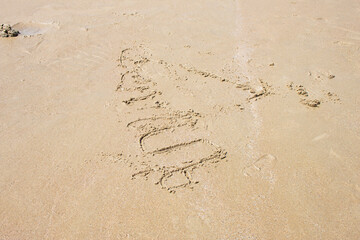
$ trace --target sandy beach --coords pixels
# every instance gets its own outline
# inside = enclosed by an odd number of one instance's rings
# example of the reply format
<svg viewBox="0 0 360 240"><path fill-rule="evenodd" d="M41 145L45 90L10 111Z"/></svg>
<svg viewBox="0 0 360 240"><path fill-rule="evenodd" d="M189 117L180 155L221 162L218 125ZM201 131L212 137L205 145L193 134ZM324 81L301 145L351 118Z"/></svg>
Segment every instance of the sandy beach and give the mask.
<svg viewBox="0 0 360 240"><path fill-rule="evenodd" d="M3 25L0 40L0 240L37 239L217 239L221 240L300 239L360 239L360 2L356 0L295 0L253 1L231 0L169 0L131 0L27 1L23 0L1 1L0 24L7 24L21 34L7 34Z"/></svg>

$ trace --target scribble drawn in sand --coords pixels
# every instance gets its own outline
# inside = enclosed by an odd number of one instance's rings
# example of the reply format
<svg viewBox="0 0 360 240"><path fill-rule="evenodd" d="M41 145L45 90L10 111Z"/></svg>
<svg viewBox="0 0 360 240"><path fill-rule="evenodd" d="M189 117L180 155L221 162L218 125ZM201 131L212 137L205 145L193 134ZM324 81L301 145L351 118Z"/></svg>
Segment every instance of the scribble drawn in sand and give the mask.
<svg viewBox="0 0 360 240"><path fill-rule="evenodd" d="M130 130L134 131L138 139L139 147L143 154L139 157L135 157L130 160L133 171L132 179L141 178L148 180L153 179L154 183L171 192L175 192L176 189L191 187L198 182L193 179L193 171L218 162L226 157L226 152L220 147L208 140L201 137L194 133L198 121L202 116L192 110L184 111L172 111L170 110L165 113L159 113L149 117L141 118L131 121L126 125ZM143 69L148 63L158 64L165 68L165 73L172 77L178 77L176 69L172 69L174 65L162 60L151 60L151 54L144 53L141 47L133 51L129 48L122 50L119 60L119 66L125 70L122 74L118 85L115 91L122 92L129 92L133 95L139 92L144 95L136 97L131 97L123 102L130 106L136 102L141 102L156 96L161 96L161 92L155 89L157 83L147 77L144 73ZM165 104L161 99L157 101L157 105Z"/></svg>
<svg viewBox="0 0 360 240"><path fill-rule="evenodd" d="M222 82L230 82L229 79L224 78L218 75L207 71L199 70L194 67L187 67L187 66L183 64L179 64L179 68L180 67L184 69L190 73L196 74L201 76L205 78L210 78L218 80Z"/></svg>
<svg viewBox="0 0 360 240"><path fill-rule="evenodd" d="M304 105L315 108L319 106L321 104L320 100L315 99L311 100L313 99L301 99L300 102L301 103Z"/></svg>
<svg viewBox="0 0 360 240"><path fill-rule="evenodd" d="M127 159L133 171L132 178L155 179L157 184L171 192L178 188L190 187L198 182L193 179L194 170L215 164L226 157L226 152L222 147L197 134L198 120L204 116L193 111L171 111L171 103L166 102L158 88L157 76L164 76L171 81L187 81L191 79L213 79L246 92L248 104L274 94L273 87L264 80L260 79L255 81L242 83L242 79L249 80L246 76L225 77L210 71L202 70L187 64L173 63L160 59L155 59L147 48L141 46L125 48L119 52L118 65L122 72L115 90L122 98L122 102L129 106L129 111L137 111L148 108L155 108L153 116L138 119L131 121L127 124L128 129L133 131L138 140L139 148L143 155ZM245 175L252 176L259 176L273 182L271 167L276 159L271 155L265 155L243 171ZM306 90L299 91L300 95L307 97ZM149 106L150 101L156 97L155 105ZM139 108L131 107L136 103L143 107ZM244 108L242 104L237 104L236 107ZM166 106L166 112L160 110Z"/></svg>
<svg viewBox="0 0 360 240"><path fill-rule="evenodd" d="M161 92L153 91L147 94L136 97L132 97L128 99L123 101L125 104L129 105L139 101L143 101L149 99L154 99L157 94L161 95Z"/></svg>
<svg viewBox="0 0 360 240"><path fill-rule="evenodd" d="M188 142L183 142L175 145L165 146L152 152L145 157L146 161L146 166L143 166L144 169L136 172L132 175L133 180L137 177L143 177L147 178L150 174L155 174L155 184L160 185L162 189L166 189L170 192L175 192L175 189L187 187L190 187L194 184L199 183L193 179L192 174L195 169L202 168L214 164L218 162L226 157L226 152L218 146L205 139L196 139Z"/></svg>
<svg viewBox="0 0 360 240"><path fill-rule="evenodd" d="M162 92L157 90L155 87L157 83L147 77L143 70L144 65L150 62L150 56L146 56L146 51L141 47L134 49L130 48L126 48L121 51L118 61L119 62L118 66L125 70L121 75L120 79L115 91L121 93L122 98L126 98L121 101L127 105L132 105L136 103L143 102L143 107L147 106L150 102L146 100L151 100L162 94ZM151 107L157 109L161 108L165 108L168 104L166 101L158 100L153 103Z"/></svg>
<svg viewBox="0 0 360 240"><path fill-rule="evenodd" d="M257 100L270 95L273 95L274 93L272 88L268 83L261 79L258 79L258 81L253 83L247 82L245 84L241 84L240 85L238 77L233 79L224 77L217 74L212 73L208 71L200 70L194 67L187 67L187 66L183 64L179 64L179 66L189 72L194 74L199 75L205 78L210 78L226 83L233 85L237 88L239 88L245 91L248 91L250 96L246 99L249 101L252 100L257 101Z"/></svg>
<svg viewBox="0 0 360 240"><path fill-rule="evenodd" d="M125 92L134 92L134 94L126 99L122 100L124 103L129 104L145 100L152 99L155 91L159 91L156 87L157 84L156 79L152 79L154 75L149 75L147 70L153 71L160 76L164 76L173 82L180 81L187 81L195 76L207 79L213 79L226 84L231 87L238 88L246 92L247 98L243 99L249 103L253 101L257 101L263 98L274 94L273 87L261 78L251 82L241 83L239 76L233 77L225 77L220 74L205 70L202 70L188 64L178 63L171 63L162 59L155 59L147 48L141 45L137 47L125 48L121 51L118 59L119 67L124 70L115 91L124 93ZM159 99L153 104L152 108L163 108L171 104L171 103ZM140 92L144 94L134 96L136 92ZM181 86L175 86L180 90ZM150 103L145 101L144 104ZM244 78L242 74L240 78Z"/></svg>
<svg viewBox="0 0 360 240"><path fill-rule="evenodd" d="M194 117L196 119L200 117L200 114L194 112L194 111L191 110L187 112L180 112L180 111L161 116L155 116L147 118L140 118L136 120L132 121L127 124L127 127L133 127L138 129L139 131L148 130L147 126L151 126L151 129L157 129L161 128L158 126L163 126L167 124L169 124L173 126L182 126L189 123L192 125L196 124L196 121L194 121Z"/></svg>
<svg viewBox="0 0 360 240"><path fill-rule="evenodd" d="M318 108L321 103L321 101L317 99L309 99L309 93L305 87L301 85L295 85L292 81L291 83L287 85L288 89L292 91L295 91L300 97L300 103L309 107L316 108L317 106Z"/></svg>
<svg viewBox="0 0 360 240"><path fill-rule="evenodd" d="M267 96L272 95L274 94L270 85L266 82L260 79L258 80L260 84L260 85L250 88L249 92L253 95L248 98L249 101L252 100L256 101Z"/></svg>
<svg viewBox="0 0 360 240"><path fill-rule="evenodd" d="M315 93L317 91L310 91L304 86L300 84L298 85L294 84L294 82L287 84L288 89L297 93L300 98L300 103L306 106L313 108L317 108L324 102L341 103L341 101L337 94L331 91L323 90L328 87L326 87L324 82L319 80L326 80L324 79L330 80L335 78L335 75L327 72L322 72L316 71L318 72L309 72L308 75L312 80L312 84L323 89L319 92Z"/></svg>
<svg viewBox="0 0 360 240"><path fill-rule="evenodd" d="M127 127L134 133L138 140L138 145L142 155L128 159L129 165L133 170L132 178L155 179L155 183L172 193L178 188L185 188L197 183L193 178L193 173L195 169L201 168L218 162L226 157L226 150L196 133L197 124L199 119L204 117L193 111L173 111L167 102L162 98L162 92L157 89L158 82L155 76L166 76L170 81L187 81L192 78L198 79L200 78L216 80L244 91L247 95L246 102L249 104L274 94L272 86L264 80L249 81L246 76L226 77L205 70L201 70L188 64L170 63L164 60L154 59L149 50L141 45L137 47L125 48L120 52L118 60L122 72L115 91L128 98L121 100L133 111L138 111L147 108L155 108L153 116L138 119L128 122ZM259 178L274 183L275 179L273 169L276 163L276 158L270 154L266 154L242 170L245 176ZM318 107L322 101L309 98L310 93L304 86L291 83L287 87L299 95L301 103L310 107ZM328 91L326 95L329 99L337 99L337 94ZM157 98L154 106L148 106L149 100ZM144 107L135 109L131 106L137 103ZM158 112L163 107L167 107L166 112L162 111ZM327 79L332 79L334 75L329 75ZM235 105L244 109L242 104ZM155 70L154 75L148 73ZM160 69L161 73L156 71Z"/></svg>
<svg viewBox="0 0 360 240"><path fill-rule="evenodd" d="M192 111L186 112L177 112L163 116L155 116L147 118L138 119L129 123L127 126L137 131L139 135L139 146L143 154L142 158L146 159L146 163L141 166L143 169L134 173L131 177L145 177L146 180L150 174L158 175L156 183L168 191L173 192L178 188L190 187L198 182L193 180L192 175L193 170L204 166L208 164L213 164L225 158L226 152L219 146L205 139L190 134L192 130L196 125L200 115Z"/></svg>
<svg viewBox="0 0 360 240"><path fill-rule="evenodd" d="M171 134L172 135L176 136L180 129L184 131L184 132L188 132L195 127L201 115L190 110L186 112L180 112L180 111L170 114L162 116L155 116L148 118L141 118L131 122L126 125L129 127L135 128L140 135L139 138L139 144L141 149L145 152L144 145L144 141L151 137L155 137L159 138L159 136L163 138L163 140L167 142L171 141ZM170 136L165 137L165 135L170 135Z"/></svg>
<svg viewBox="0 0 360 240"><path fill-rule="evenodd" d="M274 95L274 93L272 87L266 82L260 79L258 79L258 81L259 82L250 84L250 82L241 83L237 83L236 86L236 88L238 88L244 91L248 92L249 96L247 99L248 102L255 101L256 101L270 95Z"/></svg>

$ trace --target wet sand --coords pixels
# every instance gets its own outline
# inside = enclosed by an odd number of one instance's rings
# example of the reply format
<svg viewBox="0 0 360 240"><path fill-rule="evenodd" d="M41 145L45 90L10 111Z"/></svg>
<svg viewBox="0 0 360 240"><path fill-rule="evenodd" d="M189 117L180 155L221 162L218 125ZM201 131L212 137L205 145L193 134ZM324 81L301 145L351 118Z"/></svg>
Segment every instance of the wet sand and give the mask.
<svg viewBox="0 0 360 240"><path fill-rule="evenodd" d="M342 1L231 1L96 1L32 1L16 0L9 3L3 1L0 22L10 24L22 34L12 38L0 38L0 239L360 239L360 114L359 110L360 50L360 3L354 0Z"/></svg>

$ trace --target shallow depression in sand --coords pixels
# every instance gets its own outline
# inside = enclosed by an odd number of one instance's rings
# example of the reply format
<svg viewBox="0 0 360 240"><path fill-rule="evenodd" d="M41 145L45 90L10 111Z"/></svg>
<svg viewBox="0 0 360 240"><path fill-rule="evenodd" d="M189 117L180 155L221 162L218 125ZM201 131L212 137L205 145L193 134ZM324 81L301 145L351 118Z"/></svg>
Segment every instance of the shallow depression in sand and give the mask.
<svg viewBox="0 0 360 240"><path fill-rule="evenodd" d="M54 28L55 25L52 23L36 23L32 22L26 23L21 22L16 24L12 27L20 32L21 35L26 36L34 36L43 34Z"/></svg>

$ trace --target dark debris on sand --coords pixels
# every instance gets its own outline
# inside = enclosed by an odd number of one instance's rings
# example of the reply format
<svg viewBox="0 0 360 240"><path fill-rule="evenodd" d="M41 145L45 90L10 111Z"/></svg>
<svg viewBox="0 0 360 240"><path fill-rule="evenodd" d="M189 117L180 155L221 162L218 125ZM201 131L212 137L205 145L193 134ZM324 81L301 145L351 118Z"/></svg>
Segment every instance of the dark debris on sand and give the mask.
<svg viewBox="0 0 360 240"><path fill-rule="evenodd" d="M0 27L0 37L6 38L11 37L17 37L20 33L19 31L15 30L8 24L1 24Z"/></svg>

